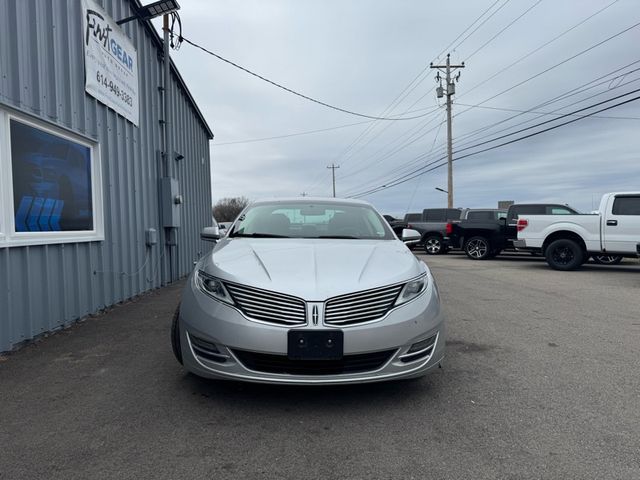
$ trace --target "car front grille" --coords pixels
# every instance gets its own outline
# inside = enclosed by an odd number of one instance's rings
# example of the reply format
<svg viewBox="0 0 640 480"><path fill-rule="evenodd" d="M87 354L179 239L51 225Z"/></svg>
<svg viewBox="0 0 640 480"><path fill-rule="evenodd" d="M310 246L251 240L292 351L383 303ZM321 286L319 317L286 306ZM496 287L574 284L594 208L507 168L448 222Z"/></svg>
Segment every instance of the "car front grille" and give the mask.
<svg viewBox="0 0 640 480"><path fill-rule="evenodd" d="M387 363L396 350L389 350L361 354L345 355L341 360L291 360L285 355L278 355L252 352L240 350L233 350L233 353L237 358L247 369L259 372L277 374L306 375L333 375L359 373L377 370Z"/></svg>
<svg viewBox="0 0 640 480"><path fill-rule="evenodd" d="M332 298L327 301L325 307L325 314L324 323L339 326L345 326L373 321L384 317L394 305L397 298L404 285L396 285L363 291Z"/></svg>
<svg viewBox="0 0 640 480"><path fill-rule="evenodd" d="M224 283L236 305L246 317L256 320L274 324L291 326L296 325L302 325L306 323L306 306L304 301L298 298L266 290L263 290L236 284Z"/></svg>

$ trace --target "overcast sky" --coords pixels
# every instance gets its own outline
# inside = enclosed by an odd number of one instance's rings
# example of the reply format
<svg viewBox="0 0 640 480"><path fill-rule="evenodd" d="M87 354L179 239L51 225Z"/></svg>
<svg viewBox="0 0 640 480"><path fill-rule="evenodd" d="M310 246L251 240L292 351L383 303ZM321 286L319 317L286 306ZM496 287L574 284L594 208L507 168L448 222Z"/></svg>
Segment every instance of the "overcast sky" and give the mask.
<svg viewBox="0 0 640 480"><path fill-rule="evenodd" d="M183 36L245 67L301 93L342 108L373 116L424 116L414 120L370 122L366 119L331 110L280 90L184 43L172 56L216 136L211 144L213 202L223 197L244 196L251 198L307 194L331 196L331 162L341 166L336 172L337 196L348 196L383 185L443 156L446 144L445 102L436 98L435 70L425 69L431 61L444 62L441 52L487 10L486 14L450 48L452 63L465 62L454 99L453 151L554 118L539 112L567 113L640 88L640 63L622 68L640 59L640 26L633 29L493 99L487 99L640 22L638 0L462 0L455 2L430 2L415 0L180 0ZM494 207L499 200L561 202L589 212L602 193L640 188L640 100L599 114L602 118L588 118L529 139L454 162L455 205L462 207ZM384 213L398 214L446 205L446 196L434 187L446 188L446 166L399 185L364 197ZM526 110L619 69L580 93L507 120L519 113L495 109ZM610 4L608 8L482 85L488 78ZM356 124L313 134L257 142L251 140ZM384 112L407 86L416 87L389 112ZM531 9L489 43L485 43L527 10ZM601 108L638 96L640 92L605 104ZM504 142L544 128L538 128L505 138ZM490 143L458 153L465 154L497 144ZM507 121L469 136L472 132L503 120Z"/></svg>

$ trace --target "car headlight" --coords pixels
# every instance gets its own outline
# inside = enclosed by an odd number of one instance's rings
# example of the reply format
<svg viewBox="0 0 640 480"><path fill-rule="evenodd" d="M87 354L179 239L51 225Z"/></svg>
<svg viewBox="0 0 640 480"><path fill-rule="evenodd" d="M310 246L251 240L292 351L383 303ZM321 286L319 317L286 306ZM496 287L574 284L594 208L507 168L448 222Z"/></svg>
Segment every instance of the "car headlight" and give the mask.
<svg viewBox="0 0 640 480"><path fill-rule="evenodd" d="M396 301L396 305L400 305L410 301L414 299L424 292L427 287L428 283L428 278L426 274L405 284L398 297Z"/></svg>
<svg viewBox="0 0 640 480"><path fill-rule="evenodd" d="M217 300L230 304L234 304L234 302L222 281L203 272L198 270L196 277L196 282L200 290L207 295Z"/></svg>

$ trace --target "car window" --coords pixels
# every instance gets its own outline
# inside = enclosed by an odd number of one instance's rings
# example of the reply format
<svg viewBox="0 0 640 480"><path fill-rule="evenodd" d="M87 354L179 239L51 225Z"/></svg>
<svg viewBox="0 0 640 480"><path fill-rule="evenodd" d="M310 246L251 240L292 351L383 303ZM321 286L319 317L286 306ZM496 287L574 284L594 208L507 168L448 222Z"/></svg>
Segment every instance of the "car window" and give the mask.
<svg viewBox="0 0 640 480"><path fill-rule="evenodd" d="M573 211L565 207L551 206L547 208L547 214L556 215L569 215L574 213Z"/></svg>
<svg viewBox="0 0 640 480"><path fill-rule="evenodd" d="M640 215L640 196L625 196L623 197L619 196L615 198L612 213L615 215Z"/></svg>
<svg viewBox="0 0 640 480"><path fill-rule="evenodd" d="M251 207L238 219L230 236L267 236L297 238L326 238L381 239L390 240L395 238L387 223L377 212L367 205L359 205L328 203L315 203L311 204L302 202L287 204L282 203L266 204L261 204Z"/></svg>
<svg viewBox="0 0 640 480"><path fill-rule="evenodd" d="M462 213L460 209L449 209L445 210L445 217L443 221L454 220L459 220L461 217L461 213Z"/></svg>
<svg viewBox="0 0 640 480"><path fill-rule="evenodd" d="M405 215L405 221L410 222L420 222L424 216L420 213L410 213Z"/></svg>
<svg viewBox="0 0 640 480"><path fill-rule="evenodd" d="M427 209L423 212L426 222L442 222L446 221L446 209Z"/></svg>
<svg viewBox="0 0 640 480"><path fill-rule="evenodd" d="M523 215L525 214L530 215L545 214L545 207L542 205L518 205L513 207L509 211L509 222L514 221L519 215Z"/></svg>
<svg viewBox="0 0 640 480"><path fill-rule="evenodd" d="M469 211L466 218L469 220L491 220L495 219L494 212L488 211Z"/></svg>

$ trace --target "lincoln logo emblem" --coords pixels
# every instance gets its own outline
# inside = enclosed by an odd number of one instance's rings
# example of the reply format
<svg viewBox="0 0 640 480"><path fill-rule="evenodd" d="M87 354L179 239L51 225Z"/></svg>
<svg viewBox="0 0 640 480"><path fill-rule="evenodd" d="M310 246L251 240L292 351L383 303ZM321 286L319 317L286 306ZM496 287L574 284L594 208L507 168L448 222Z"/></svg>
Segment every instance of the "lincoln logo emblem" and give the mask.
<svg viewBox="0 0 640 480"><path fill-rule="evenodd" d="M318 323L318 309L317 305L315 305L313 306L312 315L312 320L314 325L317 325Z"/></svg>

